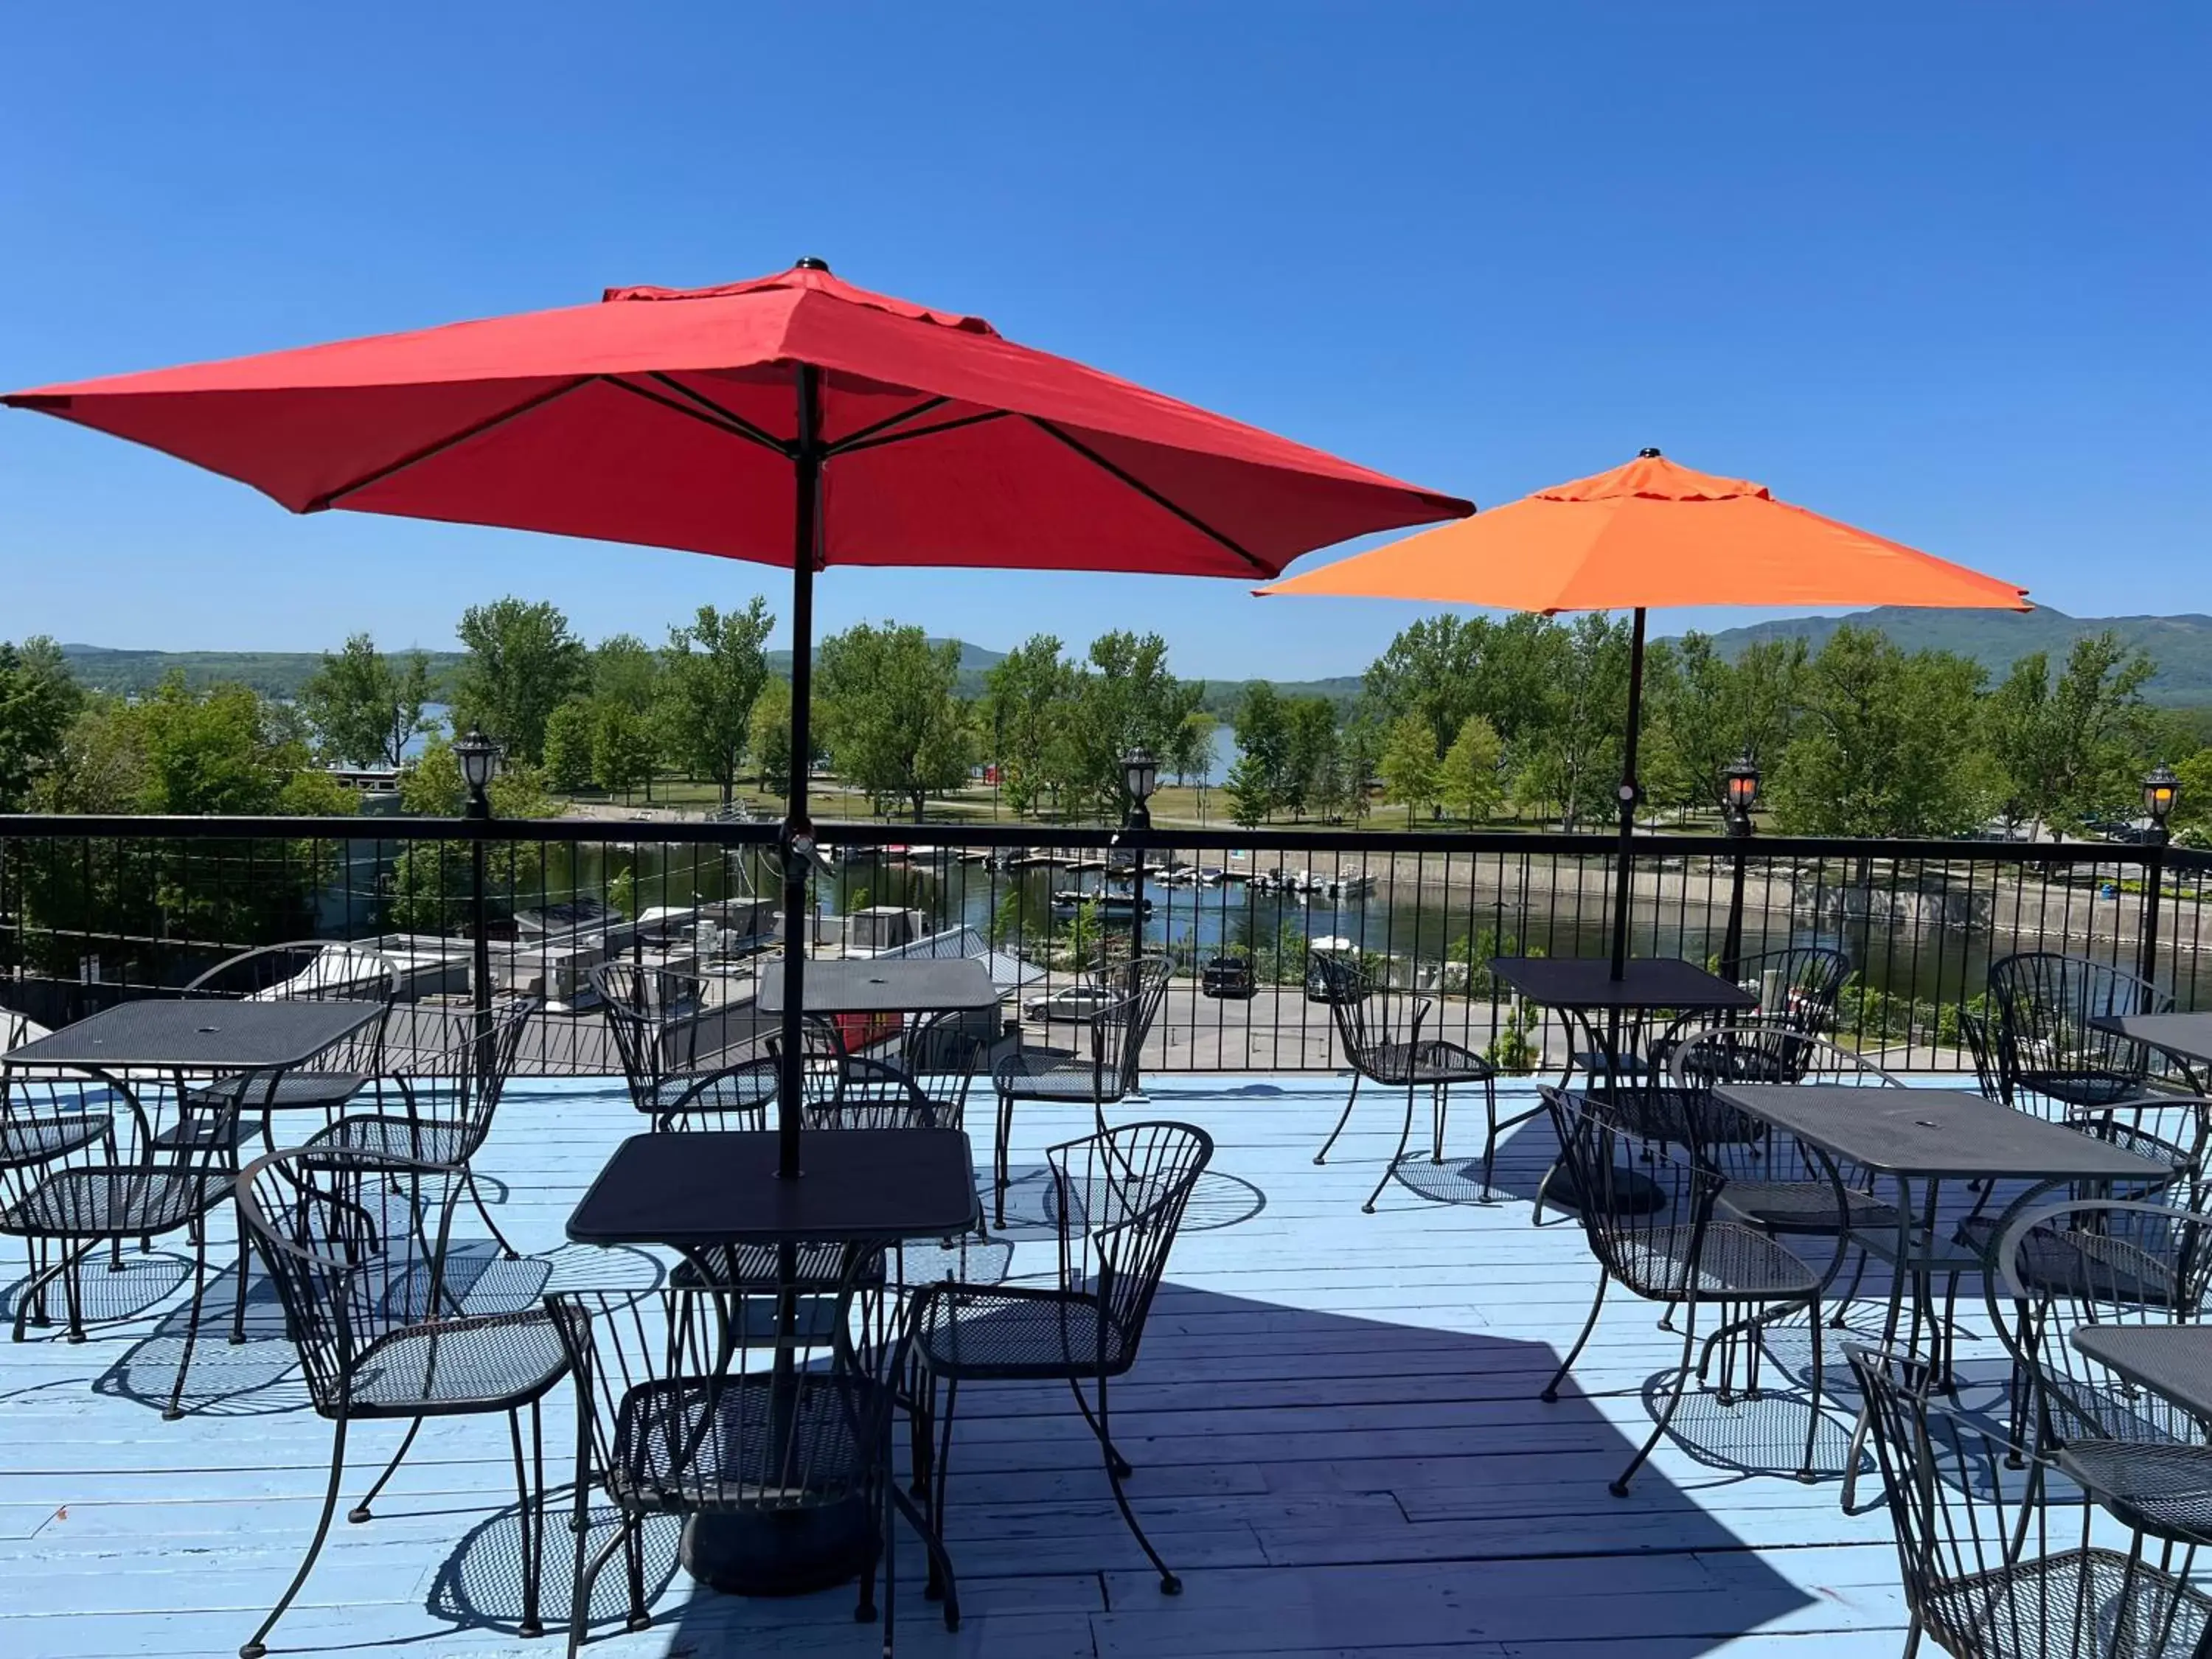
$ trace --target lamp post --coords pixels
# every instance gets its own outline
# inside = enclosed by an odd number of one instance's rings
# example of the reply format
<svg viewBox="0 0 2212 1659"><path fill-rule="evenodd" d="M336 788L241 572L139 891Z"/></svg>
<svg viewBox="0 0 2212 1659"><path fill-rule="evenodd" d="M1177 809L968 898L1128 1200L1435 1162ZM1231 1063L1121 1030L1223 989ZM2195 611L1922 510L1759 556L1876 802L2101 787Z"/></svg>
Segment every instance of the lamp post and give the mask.
<svg viewBox="0 0 2212 1659"><path fill-rule="evenodd" d="M1734 981L1739 970L1747 861L1747 843L1753 832L1753 814L1762 779L1754 758L1747 750L1723 773L1727 830L1734 849L1730 904L1721 958L1721 976Z"/></svg>
<svg viewBox="0 0 2212 1659"><path fill-rule="evenodd" d="M2169 840L2168 821L2179 798L2179 781L2170 767L2161 763L2142 780L2142 798L2149 823L2146 834L2146 885L2138 972L2146 981L2155 982L2156 954L2166 847Z"/></svg>
<svg viewBox="0 0 2212 1659"><path fill-rule="evenodd" d="M468 792L463 818L476 827L471 841L474 1005L477 1036L487 1037L490 1028L490 968L488 926L485 827L492 816L487 792L500 767L503 751L473 726L451 745Z"/></svg>

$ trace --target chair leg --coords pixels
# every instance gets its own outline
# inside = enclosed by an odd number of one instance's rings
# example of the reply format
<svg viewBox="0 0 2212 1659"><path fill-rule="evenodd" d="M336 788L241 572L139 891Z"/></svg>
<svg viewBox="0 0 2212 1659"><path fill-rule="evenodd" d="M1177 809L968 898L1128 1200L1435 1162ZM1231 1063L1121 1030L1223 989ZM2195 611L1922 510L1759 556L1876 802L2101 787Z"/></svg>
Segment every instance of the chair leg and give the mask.
<svg viewBox="0 0 2212 1659"><path fill-rule="evenodd" d="M251 1263L251 1246L246 1229L241 1216L239 1221L239 1247L232 1327L228 1340L231 1346L242 1345L246 1340L246 1316L248 1280Z"/></svg>
<svg viewBox="0 0 2212 1659"><path fill-rule="evenodd" d="M1554 1374L1539 1395L1545 1403L1556 1403L1559 1386L1584 1348L1597 1323L1609 1280L1607 1275L1601 1269L1595 1295L1582 1330Z"/></svg>
<svg viewBox="0 0 2212 1659"><path fill-rule="evenodd" d="M1812 1341L1812 1364L1808 1401L1808 1424L1804 1459L1796 1478L1803 1484L1813 1484L1816 1478L1814 1468L1817 1434L1821 1418L1824 1376L1823 1342L1818 1297L1810 1305L1809 1321Z"/></svg>
<svg viewBox="0 0 2212 1659"><path fill-rule="evenodd" d="M347 1423L342 1417L335 1422L331 1464L328 1484L318 1524L307 1552L290 1583L251 1638L240 1650L240 1659L263 1659L267 1651L266 1638L304 1585L327 1537L337 1504L343 1475Z"/></svg>
<svg viewBox="0 0 2212 1659"><path fill-rule="evenodd" d="M165 1420L175 1420L182 1417L181 1401L197 1340L198 1327L203 1317L209 1241L204 1230L194 1254L194 1281L192 1296L187 1310L187 1330L169 1405L164 1413Z"/></svg>
<svg viewBox="0 0 2212 1659"><path fill-rule="evenodd" d="M1443 1160L1443 1146L1449 1104L1449 1088L1438 1084L1432 1091L1432 1130L1431 1164L1441 1164Z"/></svg>
<svg viewBox="0 0 2212 1659"><path fill-rule="evenodd" d="M1483 1184L1486 1200L1493 1189L1494 1163L1498 1130L1495 1079L1485 1079L1483 1085L1486 1126L1483 1164Z"/></svg>
<svg viewBox="0 0 2212 1659"><path fill-rule="evenodd" d="M1361 1081L1360 1074L1355 1071L1352 1079L1352 1087L1344 1108L1335 1126L1313 1159L1315 1165L1324 1165L1327 1156L1345 1128L1354 1108Z"/></svg>
<svg viewBox="0 0 2212 1659"><path fill-rule="evenodd" d="M621 1536L626 1559L626 1571L630 1598L628 1627L633 1633L649 1627L652 1620L646 1599L643 1561L642 1517L627 1517Z"/></svg>
<svg viewBox="0 0 2212 1659"><path fill-rule="evenodd" d="M465 1170L464 1181L477 1213L490 1233L504 1260L512 1261L519 1259L519 1253L507 1238L492 1217L477 1181L471 1166Z"/></svg>
<svg viewBox="0 0 2212 1659"><path fill-rule="evenodd" d="M360 1501L348 1513L347 1519L349 1524L365 1523L373 1518L373 1504L406 1456L422 1425L424 1419L417 1416L410 1420L398 1449Z"/></svg>
<svg viewBox="0 0 2212 1659"><path fill-rule="evenodd" d="M1103 1425L1093 1413L1081 1389L1079 1379L1072 1375L1067 1381L1086 1424L1100 1443L1109 1463L1121 1479L1127 1479L1133 1472L1133 1468L1110 1440Z"/></svg>
<svg viewBox="0 0 2212 1659"><path fill-rule="evenodd" d="M1142 1528L1127 1498L1121 1474L1116 1469L1116 1458L1111 1449L1108 1379L1101 1376L1097 1380L1099 1395L1098 1417L1100 1443L1108 1453L1106 1465L1115 1500L1125 1523L1159 1575L1163 1594L1178 1595L1182 1589L1182 1580L1166 1565Z"/></svg>
<svg viewBox="0 0 2212 1659"><path fill-rule="evenodd" d="M586 1553L588 1527L576 1529L575 1566L576 1578L572 1597L568 1659L574 1659L581 1648L588 1631L592 1593L601 1573L610 1563L617 1550L626 1548L630 1517L618 1514L617 1534L586 1564ZM634 1613L629 1626L633 1629L645 1628Z"/></svg>
<svg viewBox="0 0 2212 1659"><path fill-rule="evenodd" d="M507 1416L517 1492L524 1591L522 1614L516 1631L526 1639L544 1635L539 1604L542 1534L529 1474L525 1463L520 1412L509 1412ZM532 1435L538 1476L538 1491L542 1494L543 1480L542 1436L536 1403L528 1407L532 1420Z"/></svg>
<svg viewBox="0 0 2212 1659"><path fill-rule="evenodd" d="M1363 1213L1372 1214L1382 1194L1395 1174L1405 1157L1411 1133L1415 1109L1417 1090L1416 1085L1409 1085L1407 1091L1405 1111L1400 1141L1394 1155L1388 1163L1375 1188L1362 1207Z"/></svg>
<svg viewBox="0 0 2212 1659"><path fill-rule="evenodd" d="M927 1502L931 1494L930 1456L933 1438L935 1377L918 1359L914 1362L908 1387L909 1495Z"/></svg>
<svg viewBox="0 0 2212 1659"><path fill-rule="evenodd" d="M1003 1229L1006 1217L1005 1205L1011 1170L1009 1146L1012 1125L1013 1101L1010 1095L1001 1092L999 1097L994 1155L994 1224Z"/></svg>
<svg viewBox="0 0 2212 1659"><path fill-rule="evenodd" d="M1697 1304L1692 1300L1686 1304L1683 1350L1674 1385L1651 1432L1620 1476L1610 1486L1609 1490L1617 1498L1628 1497L1631 1480L1665 1434L1682 1396L1689 1387L1695 1340Z"/></svg>
<svg viewBox="0 0 2212 1659"><path fill-rule="evenodd" d="M945 1537L947 1510L947 1486L950 1447L957 1395L957 1378L947 1381L945 1408L939 1430L938 1445L933 1459L933 1472L935 1486L929 1512L932 1522L940 1540ZM926 1596L941 1589L937 1564L933 1558L930 1584L925 1590Z"/></svg>
<svg viewBox="0 0 2212 1659"><path fill-rule="evenodd" d="M67 1340L74 1345L88 1340L82 1315L82 1264L92 1252L92 1246L84 1251L65 1257L62 1278L68 1322Z"/></svg>

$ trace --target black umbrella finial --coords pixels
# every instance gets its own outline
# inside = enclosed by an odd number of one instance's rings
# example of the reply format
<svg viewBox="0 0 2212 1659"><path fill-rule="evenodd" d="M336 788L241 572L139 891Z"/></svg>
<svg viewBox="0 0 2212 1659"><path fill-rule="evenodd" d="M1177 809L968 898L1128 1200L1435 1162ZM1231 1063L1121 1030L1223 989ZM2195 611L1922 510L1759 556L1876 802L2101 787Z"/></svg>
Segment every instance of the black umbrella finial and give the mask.
<svg viewBox="0 0 2212 1659"><path fill-rule="evenodd" d="M1645 447L1638 451L1638 459L1658 459L1662 458L1662 451L1656 447Z"/></svg>
<svg viewBox="0 0 2212 1659"><path fill-rule="evenodd" d="M816 270L828 273L830 268L826 261L817 257L807 256L799 258L796 262L795 268L799 270Z"/></svg>

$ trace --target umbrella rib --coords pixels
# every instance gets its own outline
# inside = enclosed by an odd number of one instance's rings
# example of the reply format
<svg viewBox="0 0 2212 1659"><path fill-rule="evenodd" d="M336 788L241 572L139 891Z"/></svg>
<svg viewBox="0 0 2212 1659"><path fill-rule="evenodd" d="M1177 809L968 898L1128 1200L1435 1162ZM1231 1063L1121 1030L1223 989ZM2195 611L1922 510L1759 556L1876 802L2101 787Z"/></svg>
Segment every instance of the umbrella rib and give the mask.
<svg viewBox="0 0 2212 1659"><path fill-rule="evenodd" d="M607 384L653 403L657 406L705 425L726 435L736 436L788 458L790 453L785 446L746 423L731 424L732 418L708 413L705 409L694 407L623 378L609 377Z"/></svg>
<svg viewBox="0 0 2212 1659"><path fill-rule="evenodd" d="M895 432L862 441L849 439L830 447L825 454L833 457L940 434L1008 417L1010 410L989 410L915 429Z"/></svg>
<svg viewBox="0 0 2212 1659"><path fill-rule="evenodd" d="M951 401L950 397L941 395L925 398L922 402L866 426L825 447L825 454L834 454L842 449L872 438L882 432L939 408Z"/></svg>
<svg viewBox="0 0 2212 1659"><path fill-rule="evenodd" d="M713 400L663 371L652 371L648 378L729 422L740 434L791 459L797 459L797 445L783 441L760 426Z"/></svg>
<svg viewBox="0 0 2212 1659"><path fill-rule="evenodd" d="M311 499L300 511L308 514L329 509L344 497L374 485L564 396L599 377L585 375L534 395L513 406L469 425L337 488Z"/></svg>
<svg viewBox="0 0 2212 1659"><path fill-rule="evenodd" d="M1053 422L1033 416L1026 417L1032 424L1131 489L1243 559L1259 573L1272 576L1279 572L1239 544Z"/></svg>

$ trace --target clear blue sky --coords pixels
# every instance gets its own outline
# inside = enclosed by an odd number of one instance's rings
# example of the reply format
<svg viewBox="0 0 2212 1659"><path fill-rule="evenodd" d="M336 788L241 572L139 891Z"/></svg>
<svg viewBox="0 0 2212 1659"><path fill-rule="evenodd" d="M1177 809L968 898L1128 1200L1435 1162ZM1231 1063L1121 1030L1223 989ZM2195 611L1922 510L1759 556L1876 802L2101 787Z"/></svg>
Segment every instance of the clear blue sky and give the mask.
<svg viewBox="0 0 2212 1659"><path fill-rule="evenodd" d="M860 283L987 316L1009 334L1487 505L1624 460L1644 444L2018 581L2075 614L2211 610L2212 309L2210 11L2200 5L1680 5L570 6L524 5L18 7L0 68L0 384L11 387L591 299L609 283L698 283L758 274L816 253ZM586 635L661 633L696 604L785 591L771 571L688 556L336 514L295 520L243 488L58 422L0 415L0 633L165 648L321 648L365 626L386 645L445 646L462 605L509 592L557 600ZM1293 678L1357 671L1414 611L1390 605L1249 600L1241 585L1147 579L841 571L820 588L823 625L889 615L999 647L1047 627L1079 643L1109 625L1159 629L1187 674Z"/></svg>

